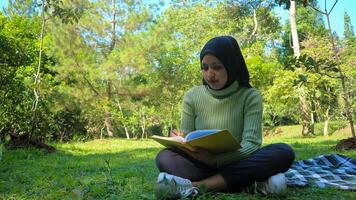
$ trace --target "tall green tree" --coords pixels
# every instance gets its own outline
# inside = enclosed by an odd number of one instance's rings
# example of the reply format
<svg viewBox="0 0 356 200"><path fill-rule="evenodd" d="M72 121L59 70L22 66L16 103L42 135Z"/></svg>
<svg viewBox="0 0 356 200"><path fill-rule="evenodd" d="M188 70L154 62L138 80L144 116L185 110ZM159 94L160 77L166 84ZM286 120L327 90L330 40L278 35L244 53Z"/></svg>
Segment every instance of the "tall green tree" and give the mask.
<svg viewBox="0 0 356 200"><path fill-rule="evenodd" d="M347 12L345 10L344 15L344 38L347 39L353 38L355 36L353 27L351 21L351 19Z"/></svg>
<svg viewBox="0 0 356 200"><path fill-rule="evenodd" d="M300 44L297 26L297 5L295 0L279 0L275 1L280 5L284 5L289 11L289 16L290 30L292 38L292 40L291 45L293 49L293 53L294 57L299 58L300 54ZM302 126L302 135L307 135L312 134L314 130L311 118L311 111L309 103L307 100L307 94L306 89L302 83L298 88L299 98L299 102L301 115L300 122ZM301 71L301 68L296 69Z"/></svg>
<svg viewBox="0 0 356 200"><path fill-rule="evenodd" d="M5 55L4 66L12 66L13 70L8 75L12 74L11 76L14 80L8 80L9 83L16 83L22 91L18 93L27 94L21 98L17 98L17 103L9 101L8 108L13 108L21 105L21 109L13 114L17 116L10 117L8 123L4 123L7 127L3 130L11 135L11 141L16 138L19 144L28 144L35 140L43 140L54 127L50 122L53 118L52 113L48 111L49 101L50 87L56 82L53 80L54 74L48 67L54 62L43 50L43 44L45 25L45 11L49 12L55 16L59 16L63 19L69 19L72 12L62 12L66 11L59 6L59 1L53 0L48 2L44 1L40 2L42 7L41 17L37 16L35 11L36 2L32 1L9 1L9 5L5 11L8 19L3 21L4 31L10 31L11 34L4 35L4 41L12 41L14 46L5 45L2 50L7 51L6 49L10 50ZM27 117L20 123L11 120L13 119ZM10 58L18 60L16 65L6 59ZM40 91L42 88L41 97L44 102L40 102ZM23 58L16 58L17 54L21 54ZM18 27L12 25L13 22L18 23ZM11 90L17 91L15 88L11 87ZM5 95L3 101L7 101ZM48 12L46 16L51 16ZM20 46L18 41L22 41ZM22 46L27 44L27 48ZM17 39L11 39L12 36ZM14 52L10 49L17 50ZM7 113L5 108L4 113ZM34 26L30 28L27 26ZM28 108L32 105L31 109ZM7 91L5 94L9 94ZM29 104L26 106L23 104ZM10 104L15 103L15 105Z"/></svg>
<svg viewBox="0 0 356 200"><path fill-rule="evenodd" d="M148 67L142 66L138 63L142 60L138 51L134 52L129 51L135 48L131 48L125 43L134 44L130 40L138 33L145 29L150 19L150 15L148 9L138 1L101 1L97 2L85 1L80 1L79 6L88 10L92 8L93 12L85 12L82 17L77 23L69 25L62 25L57 21L53 21L51 30L54 36L51 38L53 55L57 58L59 63L56 68L61 78L68 86L67 92L75 97L81 103L86 115L90 118L91 132L99 132L104 127L108 135L112 136L120 129L120 125L123 125L125 131L126 137L130 137L127 131L126 122L125 105L122 101L130 98L131 93L135 93L128 83L133 75L140 69ZM64 5L71 5L73 1L67 1ZM121 116L119 119L113 116ZM143 43L136 43L139 45L145 44Z"/></svg>
<svg viewBox="0 0 356 200"><path fill-rule="evenodd" d="M31 124L31 130L29 134L29 138L31 139L37 129L37 109L40 99L40 92L38 87L37 87L42 78L40 77L41 73L42 57L44 35L45 35L46 16L55 16L53 17L59 16L63 22L69 22L73 20L78 20L77 12L73 12L61 7L62 1L60 0L44 0L39 4L41 7L41 20L40 41L38 57L38 63L36 71L35 69L33 89L34 97L31 110L32 111Z"/></svg>
<svg viewBox="0 0 356 200"><path fill-rule="evenodd" d="M1 20L0 38L1 42L0 50L1 52L0 60L1 66L1 78L2 86L0 90L1 96L2 107L0 111L4 119L0 124L1 136L11 135L11 139L16 139L21 138L27 141L31 128L31 108L33 96L32 90L33 88L33 75L38 62L37 52L39 45L39 38L38 33L40 30L40 23L38 18L31 19L24 16L15 15L10 18L0 14ZM52 127L47 125L51 118L51 113L46 112L47 101L44 101L39 111L39 116L40 122L38 125L38 131L34 137L38 139L44 138ZM43 88L48 85L52 85L52 75L47 66L51 64L51 59L44 54L43 65L47 69L43 73L43 82L36 87Z"/></svg>
<svg viewBox="0 0 356 200"><path fill-rule="evenodd" d="M309 79L309 82L312 82L310 90L310 97L312 108L313 118L315 119L324 120L324 130L323 134L328 136L329 122L332 117L337 117L338 115L336 112L338 107L337 98L339 94L338 90L337 79L334 78L337 77L336 70L332 63L331 56L332 58L332 47L330 43L327 35L309 35L301 44L302 48L302 55L306 55L316 62L310 62L310 64L314 66L312 68L308 66L308 73L312 74L311 78L312 77L319 77L316 79ZM323 65L322 67L319 65Z"/></svg>
<svg viewBox="0 0 356 200"><path fill-rule="evenodd" d="M352 136L355 140L356 136L353 120L353 111L351 108L350 100L349 95L348 89L347 87L345 74L342 69L340 65L341 65L340 52L338 47L337 44L336 38L335 38L331 29L330 20L330 15L336 5L338 1L339 0L335 0L332 6L329 11L328 9L325 2L324 8L324 12L312 6L312 8L313 8L324 15L326 16L329 33L330 42L331 42L333 48L334 58L336 62L338 67L339 77L340 82L343 93L342 97L344 101L345 105L345 113L350 125Z"/></svg>

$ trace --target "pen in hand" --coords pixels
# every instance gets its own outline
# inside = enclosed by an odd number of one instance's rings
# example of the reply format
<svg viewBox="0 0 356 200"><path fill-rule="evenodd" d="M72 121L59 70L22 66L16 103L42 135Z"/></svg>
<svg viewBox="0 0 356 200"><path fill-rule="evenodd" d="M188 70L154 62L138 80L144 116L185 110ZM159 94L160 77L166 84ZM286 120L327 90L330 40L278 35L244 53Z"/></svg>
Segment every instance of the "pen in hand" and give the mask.
<svg viewBox="0 0 356 200"><path fill-rule="evenodd" d="M184 137L184 134L181 132L175 129L174 129L170 132L169 136L172 137L178 137L176 136Z"/></svg>

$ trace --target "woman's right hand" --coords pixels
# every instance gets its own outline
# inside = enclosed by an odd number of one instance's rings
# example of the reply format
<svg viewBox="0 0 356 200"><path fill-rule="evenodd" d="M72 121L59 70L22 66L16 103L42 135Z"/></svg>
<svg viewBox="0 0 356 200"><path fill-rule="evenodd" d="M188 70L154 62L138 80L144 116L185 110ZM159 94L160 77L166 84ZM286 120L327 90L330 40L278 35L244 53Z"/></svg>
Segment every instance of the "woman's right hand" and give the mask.
<svg viewBox="0 0 356 200"><path fill-rule="evenodd" d="M178 137L176 136L184 137L184 134L181 132L175 129L174 129L170 132L169 136L172 137Z"/></svg>

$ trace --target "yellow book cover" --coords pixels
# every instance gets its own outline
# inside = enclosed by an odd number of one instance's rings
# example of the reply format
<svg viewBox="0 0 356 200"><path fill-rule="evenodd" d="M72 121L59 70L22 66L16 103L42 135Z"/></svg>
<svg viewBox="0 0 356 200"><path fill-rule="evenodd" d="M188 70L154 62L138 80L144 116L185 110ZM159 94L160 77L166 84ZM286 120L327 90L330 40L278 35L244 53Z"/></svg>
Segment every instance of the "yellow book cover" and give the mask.
<svg viewBox="0 0 356 200"><path fill-rule="evenodd" d="M169 146L184 147L193 151L197 148L201 148L205 149L214 154L223 153L232 151L236 150L241 147L238 142L227 129L222 130L212 129L207 130L197 130L189 133L184 137L176 136L178 137L166 137L154 135L151 138L163 145L169 147Z"/></svg>

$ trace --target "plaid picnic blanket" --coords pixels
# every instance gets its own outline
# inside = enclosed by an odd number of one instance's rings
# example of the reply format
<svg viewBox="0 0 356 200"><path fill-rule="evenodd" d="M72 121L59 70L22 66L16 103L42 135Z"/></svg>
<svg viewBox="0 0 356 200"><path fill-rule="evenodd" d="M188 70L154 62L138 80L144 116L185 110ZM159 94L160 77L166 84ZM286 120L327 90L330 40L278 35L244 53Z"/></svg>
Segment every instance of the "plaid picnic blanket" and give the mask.
<svg viewBox="0 0 356 200"><path fill-rule="evenodd" d="M356 190L356 159L337 154L331 154L329 155L323 155L313 158L307 160L303 160L295 161L289 170L285 174L287 181L287 186L317 186L321 188L330 187L335 187L340 189L349 190Z"/></svg>

